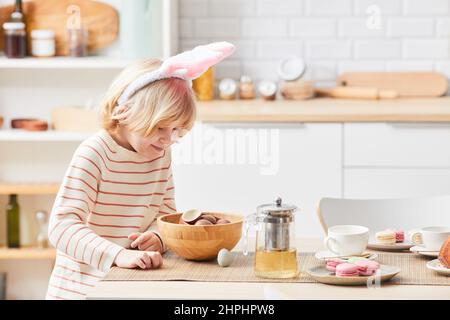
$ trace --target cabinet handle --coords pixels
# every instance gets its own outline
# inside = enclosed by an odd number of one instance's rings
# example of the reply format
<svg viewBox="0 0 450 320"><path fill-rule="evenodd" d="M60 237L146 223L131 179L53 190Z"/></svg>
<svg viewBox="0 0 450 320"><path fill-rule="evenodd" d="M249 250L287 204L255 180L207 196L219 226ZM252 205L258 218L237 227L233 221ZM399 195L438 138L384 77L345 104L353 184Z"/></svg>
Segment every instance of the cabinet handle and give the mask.
<svg viewBox="0 0 450 320"><path fill-rule="evenodd" d="M305 128L305 123L300 122L296 123L273 123L247 122L217 123L210 123L206 122L202 124L209 126L218 128L231 129L253 129L251 128L260 129L271 129L292 128Z"/></svg>
<svg viewBox="0 0 450 320"><path fill-rule="evenodd" d="M450 123L444 122L420 122L414 123L404 122L406 123L400 122L388 122L387 124L395 128L399 128L399 129L403 128L406 129L427 128L432 128L430 129L437 128L450 128Z"/></svg>

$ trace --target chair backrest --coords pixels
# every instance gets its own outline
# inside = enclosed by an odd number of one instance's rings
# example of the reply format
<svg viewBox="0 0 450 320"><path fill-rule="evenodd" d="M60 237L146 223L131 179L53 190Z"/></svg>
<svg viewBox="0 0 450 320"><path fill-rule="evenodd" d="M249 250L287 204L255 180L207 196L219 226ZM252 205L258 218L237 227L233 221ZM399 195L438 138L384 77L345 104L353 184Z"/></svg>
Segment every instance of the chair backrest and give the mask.
<svg viewBox="0 0 450 320"><path fill-rule="evenodd" d="M318 209L318 217L326 235L328 226L345 224L362 225L368 227L372 236L377 231L389 228L398 228L407 231L412 229L430 226L450 226L450 195L438 196L417 198L395 199L346 199L324 198L320 201Z"/></svg>

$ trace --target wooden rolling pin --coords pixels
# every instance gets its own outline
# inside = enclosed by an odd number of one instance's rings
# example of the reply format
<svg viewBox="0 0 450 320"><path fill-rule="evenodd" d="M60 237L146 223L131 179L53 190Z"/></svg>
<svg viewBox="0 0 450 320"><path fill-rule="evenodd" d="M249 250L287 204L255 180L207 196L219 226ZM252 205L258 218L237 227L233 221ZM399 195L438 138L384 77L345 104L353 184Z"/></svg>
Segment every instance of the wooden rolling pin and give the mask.
<svg viewBox="0 0 450 320"><path fill-rule="evenodd" d="M393 90L380 90L376 88L368 87L355 87L340 86L333 88L316 88L315 90L316 94L320 96L324 96L336 98L359 99L394 99L398 97L398 93Z"/></svg>

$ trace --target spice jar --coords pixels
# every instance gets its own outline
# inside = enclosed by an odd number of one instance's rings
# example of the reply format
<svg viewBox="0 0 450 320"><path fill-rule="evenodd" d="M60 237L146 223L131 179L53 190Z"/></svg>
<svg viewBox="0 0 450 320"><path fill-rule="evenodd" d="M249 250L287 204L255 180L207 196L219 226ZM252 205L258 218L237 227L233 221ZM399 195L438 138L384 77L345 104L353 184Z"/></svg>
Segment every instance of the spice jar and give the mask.
<svg viewBox="0 0 450 320"><path fill-rule="evenodd" d="M49 57L54 56L56 51L55 46L55 32L52 30L32 30L31 34L32 42L32 55L36 57Z"/></svg>
<svg viewBox="0 0 450 320"><path fill-rule="evenodd" d="M198 99L201 101L213 100L214 98L214 72L212 67L211 66L208 70L199 77L193 80L193 89L196 94Z"/></svg>
<svg viewBox="0 0 450 320"><path fill-rule="evenodd" d="M24 58L26 55L26 28L24 22L6 22L3 24L4 34L4 49L6 57L11 58Z"/></svg>
<svg viewBox="0 0 450 320"><path fill-rule="evenodd" d="M73 57L83 57L87 55L87 47L88 33L86 29L82 28L69 28L68 31L68 39L69 55Z"/></svg>
<svg viewBox="0 0 450 320"><path fill-rule="evenodd" d="M231 100L235 99L237 90L237 84L235 80L230 78L225 78L220 81L219 86L219 95L220 99L225 100Z"/></svg>
<svg viewBox="0 0 450 320"><path fill-rule="evenodd" d="M240 84L239 88L240 92L239 93L240 99L254 99L256 94L255 93L255 88L254 84L252 80L249 76L242 76L240 80Z"/></svg>

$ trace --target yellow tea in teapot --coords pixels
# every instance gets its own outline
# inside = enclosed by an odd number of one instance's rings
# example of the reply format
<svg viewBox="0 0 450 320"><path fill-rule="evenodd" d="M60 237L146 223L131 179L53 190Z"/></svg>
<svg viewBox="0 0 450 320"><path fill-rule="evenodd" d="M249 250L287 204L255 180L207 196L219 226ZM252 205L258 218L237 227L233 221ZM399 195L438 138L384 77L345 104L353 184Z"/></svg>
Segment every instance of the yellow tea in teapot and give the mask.
<svg viewBox="0 0 450 320"><path fill-rule="evenodd" d="M289 250L257 250L255 254L255 275L260 277L267 278L292 278L297 276L298 274L297 253L295 249Z"/></svg>

